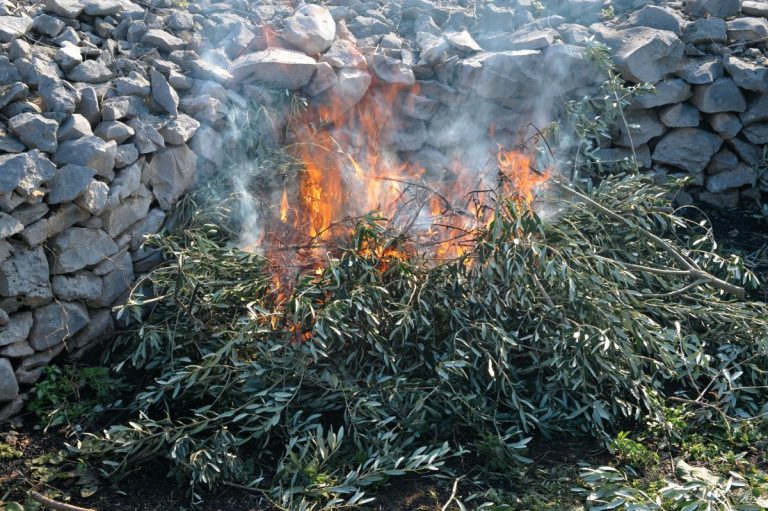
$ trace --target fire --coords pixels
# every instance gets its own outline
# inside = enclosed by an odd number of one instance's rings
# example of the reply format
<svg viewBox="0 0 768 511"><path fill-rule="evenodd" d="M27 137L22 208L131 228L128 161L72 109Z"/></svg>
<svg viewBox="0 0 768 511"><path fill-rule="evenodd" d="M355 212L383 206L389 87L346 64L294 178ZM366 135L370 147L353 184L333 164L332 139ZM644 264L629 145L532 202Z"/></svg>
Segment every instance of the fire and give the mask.
<svg viewBox="0 0 768 511"><path fill-rule="evenodd" d="M549 171L539 172L535 170L535 163L532 158L522 153L514 151L506 150L499 146L497 154L497 160L501 174L505 179L505 185L511 184L511 186L504 186L505 191L512 194L518 203L533 204L535 197L535 189L547 182L550 177Z"/></svg>
<svg viewBox="0 0 768 511"><path fill-rule="evenodd" d="M397 150L409 144L410 130L403 126L398 108L404 94L418 94L418 89L378 85L351 109L344 97L325 96L321 105L311 110L291 126L293 154L301 165L295 190L283 188L279 208L261 249L280 266L313 269L316 275L321 275L324 262L335 243L349 236L357 220L368 213L375 212L390 220L388 227L396 234L404 234L413 242L413 250L439 261L462 257L470 251L473 234L488 227L493 220L495 191L509 194L521 204L532 205L536 197L536 189L547 181L549 173L536 171L535 159L523 153L498 147L495 156L498 172L477 170L484 162L463 161L455 155L450 164L425 169ZM406 251L390 249L363 250L361 255L377 257L379 270L385 273L394 261L408 259L410 248ZM493 155L493 139L498 127L491 125L488 129L489 156Z"/></svg>

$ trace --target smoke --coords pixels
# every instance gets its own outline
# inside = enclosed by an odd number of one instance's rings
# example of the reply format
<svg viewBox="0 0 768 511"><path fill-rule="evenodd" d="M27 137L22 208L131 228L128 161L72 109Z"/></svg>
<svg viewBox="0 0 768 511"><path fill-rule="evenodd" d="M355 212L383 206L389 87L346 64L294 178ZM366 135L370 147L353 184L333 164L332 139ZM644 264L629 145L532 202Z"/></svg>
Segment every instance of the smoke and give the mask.
<svg viewBox="0 0 768 511"><path fill-rule="evenodd" d="M560 170L575 142L567 130L552 138L545 128L562 118L565 101L590 91L605 78L584 57L582 49L559 38L573 31L554 13L535 21L526 10L517 10L508 21L492 3L473 18L445 16L442 9L428 9L428 2L410 2L420 5L416 16L401 11L401 23L410 23L413 33L399 48L370 47L371 37L358 41L357 47L409 64L406 71L415 73L414 84L387 84L381 70L336 66L336 83L310 99L303 114L296 96L252 84L242 85L239 93L215 89L212 98L226 101L231 106L218 130L223 133L222 163L217 169L237 197L236 219L242 233L237 246L261 253L277 244L302 246L308 242L307 232L320 236L338 222L350 222L375 208L391 216L393 228L433 234L433 224L448 224L443 236L453 236L472 202L478 200L474 191L499 188L498 154L501 147L529 154L534 171ZM237 54L280 44L279 30L233 23L218 25L202 54L206 64L226 68ZM545 201L536 204L540 214L552 214ZM284 152L303 161L298 167ZM320 189L322 196L315 196L311 186ZM437 29L433 17L445 28Z"/></svg>

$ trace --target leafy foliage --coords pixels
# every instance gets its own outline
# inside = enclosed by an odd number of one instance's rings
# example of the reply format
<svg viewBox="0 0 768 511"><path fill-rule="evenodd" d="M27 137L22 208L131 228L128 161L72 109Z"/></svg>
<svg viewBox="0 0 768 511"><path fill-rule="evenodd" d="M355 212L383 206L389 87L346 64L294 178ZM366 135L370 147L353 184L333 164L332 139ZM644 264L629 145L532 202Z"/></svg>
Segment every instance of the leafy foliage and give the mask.
<svg viewBox="0 0 768 511"><path fill-rule="evenodd" d="M742 419L768 413L766 398L768 346L768 307L759 303L731 300L711 278L749 286L756 282L738 258L716 255L710 231L670 212L665 190L640 177L613 177L586 194L564 187L550 198L549 210L559 211L545 220L508 197L497 197L494 222L476 235L475 250L458 260L438 265L415 252L409 240L390 235L385 219L370 215L360 220L349 243L329 252L327 266L319 273L300 273L289 296L272 284L276 269L265 258L228 247L232 204L217 199L213 204L196 204L191 222L174 234L154 240L171 259L140 282L124 312L135 326L115 344L116 368L137 367L151 380L128 404L134 420L93 435L71 448L109 477L137 469L145 460L166 459L175 475L189 484L194 494L225 483L261 491L284 509L327 509L355 507L369 501L368 489L409 473L453 474L452 457L488 456L498 471L527 461L524 450L533 435L587 434L608 441L614 432L647 417L669 431L666 409L681 403L693 403L692 423Z"/></svg>
<svg viewBox="0 0 768 511"><path fill-rule="evenodd" d="M33 398L27 408L39 417L46 427L67 425L94 417L94 412L98 413L105 409L104 403L110 402L117 391L122 388L122 381L110 374L109 367L48 366L43 371L43 379L35 386Z"/></svg>

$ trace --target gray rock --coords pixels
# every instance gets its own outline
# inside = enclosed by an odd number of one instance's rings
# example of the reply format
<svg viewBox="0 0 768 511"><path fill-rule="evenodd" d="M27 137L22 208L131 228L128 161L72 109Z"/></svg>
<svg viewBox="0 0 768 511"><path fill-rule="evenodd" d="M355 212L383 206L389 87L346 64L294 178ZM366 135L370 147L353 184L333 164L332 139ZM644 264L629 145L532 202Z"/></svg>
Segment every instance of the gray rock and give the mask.
<svg viewBox="0 0 768 511"><path fill-rule="evenodd" d="M651 5L647 5L636 11L629 16L628 22L630 26L640 26L669 31L679 35L681 34L680 19L672 12L664 8Z"/></svg>
<svg viewBox="0 0 768 511"><path fill-rule="evenodd" d="M670 79L659 82L655 87L655 93L651 94L644 94L637 96L630 106L631 109L646 109L678 103L688 100L694 95L690 85L682 79Z"/></svg>
<svg viewBox="0 0 768 511"><path fill-rule="evenodd" d="M25 58L30 59L32 56L31 46L25 40L16 38L9 44L8 55L10 61L14 61L21 58Z"/></svg>
<svg viewBox="0 0 768 511"><path fill-rule="evenodd" d="M86 306L75 302L56 302L34 310L34 324L30 333L29 342L30 346L36 350L45 350L63 342L88 325L89 318Z"/></svg>
<svg viewBox="0 0 768 511"><path fill-rule="evenodd" d="M663 124L668 127L673 128L698 127L700 122L700 115L698 109L687 103L678 103L680 104L669 105L660 109L660 119Z"/></svg>
<svg viewBox="0 0 768 511"><path fill-rule="evenodd" d="M706 189L711 193L720 193L735 188L739 188L746 185L755 186L757 179L757 175L754 169L744 164L740 164L732 170L718 173L708 177L706 181Z"/></svg>
<svg viewBox="0 0 768 511"><path fill-rule="evenodd" d="M0 240L0 263L4 262L9 257L13 251L12 245L6 240Z"/></svg>
<svg viewBox="0 0 768 511"><path fill-rule="evenodd" d="M16 343L12 344L0 349L0 357L17 358L24 358L29 356L34 355L35 352L29 345L26 341Z"/></svg>
<svg viewBox="0 0 768 511"><path fill-rule="evenodd" d="M626 112L625 116L630 132L627 131L627 127L621 123L619 127L621 135L616 142L617 145L627 147L638 147L663 134L666 130L665 126L660 122L657 113L652 110L634 110Z"/></svg>
<svg viewBox="0 0 768 511"><path fill-rule="evenodd" d="M749 165L756 166L758 165L762 158L762 149L736 136L735 138L728 140L728 144L739 157L743 161Z"/></svg>
<svg viewBox="0 0 768 511"><path fill-rule="evenodd" d="M80 90L81 94L81 99L77 109L77 112L87 119L91 126L97 125L101 114L100 111L99 99L95 89L91 87L85 87Z"/></svg>
<svg viewBox="0 0 768 511"><path fill-rule="evenodd" d="M316 64L315 60L301 53L275 48L268 50L245 55L235 60L229 69L235 80L239 82L246 81L256 81L271 84L278 88L296 90L308 84L315 70Z"/></svg>
<svg viewBox="0 0 768 511"><path fill-rule="evenodd" d="M617 31L606 29L597 34L614 50L614 56L616 64L625 78L635 82L657 83L666 75L676 71L683 65L683 54L685 45L681 41L673 32L642 27L636 27Z"/></svg>
<svg viewBox="0 0 768 511"><path fill-rule="evenodd" d="M14 372L13 368L10 362L7 358L0 358L0 402L6 402L15 400L19 394L19 387Z"/></svg>
<svg viewBox="0 0 768 511"><path fill-rule="evenodd" d="M53 297L49 281L49 268L43 247L28 248L20 244L13 244L14 250L10 257L0 264L0 296L16 299L20 304L35 307L50 302Z"/></svg>
<svg viewBox="0 0 768 511"><path fill-rule="evenodd" d="M176 118L162 126L159 131L166 144L175 145L182 145L192 138L200 126L199 122L193 118L183 113Z"/></svg>
<svg viewBox="0 0 768 511"><path fill-rule="evenodd" d="M118 145L116 149L115 168L120 169L132 164L138 160L139 154L137 147L131 143ZM169 142L167 138L165 142Z"/></svg>
<svg viewBox="0 0 768 511"><path fill-rule="evenodd" d="M324 7L312 4L308 4L301 7L291 16L286 19L282 36L288 42L305 53L311 55L322 53L330 47L336 37L336 24L329 11Z"/></svg>
<svg viewBox="0 0 768 511"><path fill-rule="evenodd" d="M33 19L22 13L20 16L0 16L0 42L7 43L17 38L27 35L33 24Z"/></svg>
<svg viewBox="0 0 768 511"><path fill-rule="evenodd" d="M90 215L85 211L74 204L68 203L59 208L55 213L28 226L22 231L21 236L27 245L31 246L35 246L39 245L49 238L79 222L82 222L88 219Z"/></svg>
<svg viewBox="0 0 768 511"><path fill-rule="evenodd" d="M722 77L724 73L724 67L722 58L714 56L707 56L701 58L689 60L677 71L677 75L689 83L695 85L709 84Z"/></svg>
<svg viewBox="0 0 768 511"><path fill-rule="evenodd" d="M121 77L114 80L113 83L118 96L129 96L133 95L141 97L145 97L149 96L151 89L150 82L145 77L134 71L131 71L127 77Z"/></svg>
<svg viewBox="0 0 768 511"><path fill-rule="evenodd" d="M149 184L162 209L168 210L178 199L196 180L197 157L185 144L177 147L163 149L156 154L148 166L149 176Z"/></svg>
<svg viewBox="0 0 768 511"><path fill-rule="evenodd" d="M324 92L314 98L318 105L333 105L334 111L341 113L345 112L356 105L365 95L371 83L372 79L371 75L365 70L353 68L343 68L338 71L336 83Z"/></svg>
<svg viewBox="0 0 768 511"><path fill-rule="evenodd" d="M77 200L77 205L88 212L94 215L97 215L101 213L106 205L109 191L109 186L103 182L92 180L88 185L83 193Z"/></svg>
<svg viewBox="0 0 768 511"><path fill-rule="evenodd" d="M49 243L49 247L53 254L52 259L52 274L71 273L96 264L115 254L118 249L111 237L105 232L99 229L93 229L74 227L56 235Z"/></svg>
<svg viewBox="0 0 768 511"><path fill-rule="evenodd" d="M134 118L148 113L148 110L142 99L136 96L118 96L103 100L101 107L101 118L105 121L110 121Z"/></svg>
<svg viewBox="0 0 768 511"><path fill-rule="evenodd" d="M333 68L327 62L321 62L317 64L316 70L310 82L306 87L306 91L309 96L317 96L331 87L337 82L337 77Z"/></svg>
<svg viewBox="0 0 768 511"><path fill-rule="evenodd" d="M128 197L138 190L141 184L142 166L138 164L133 164L122 169L117 173L115 178L110 185L110 190L108 200L108 204L112 202L114 196L117 200L116 203Z"/></svg>
<svg viewBox="0 0 768 511"><path fill-rule="evenodd" d="M24 154L0 155L0 193L8 193L15 189L26 196L37 192L40 185L54 176L56 168L45 155L38 150L34 150Z"/></svg>
<svg viewBox="0 0 768 511"><path fill-rule="evenodd" d="M67 43L72 44L77 46L82 41L78 33L75 29L71 27L66 27L59 36L55 38L52 42L57 45L62 46Z"/></svg>
<svg viewBox="0 0 768 511"><path fill-rule="evenodd" d="M480 38L484 48L489 51L539 50L546 48L551 45L560 38L560 34L552 28L536 29L525 28L510 34L503 32L494 37L487 36Z"/></svg>
<svg viewBox="0 0 768 511"><path fill-rule="evenodd" d="M131 251L139 250L143 245L146 235L153 234L159 232L163 226L167 215L162 209L154 208L148 213L147 217L131 227L128 231L131 237L131 241L129 247Z"/></svg>
<svg viewBox="0 0 768 511"><path fill-rule="evenodd" d="M744 0L742 3L742 13L752 16L757 16L768 17L768 1L760 0L756 1Z"/></svg>
<svg viewBox="0 0 768 511"><path fill-rule="evenodd" d="M185 41L163 30L157 29L149 29L144 35L141 40L142 43L147 45L154 46L161 50L169 53L176 50L184 49L187 45Z"/></svg>
<svg viewBox="0 0 768 511"><path fill-rule="evenodd" d="M190 30L194 28L194 19L191 13L180 11L175 11L165 17L165 25L172 30Z"/></svg>
<svg viewBox="0 0 768 511"><path fill-rule="evenodd" d="M63 142L59 145L54 157L54 162L58 165L62 166L68 164L79 165L89 167L95 170L98 175L111 178L114 166L116 150L117 144L113 141L106 142L95 136L91 136L74 140L70 140Z"/></svg>
<svg viewBox="0 0 768 511"><path fill-rule="evenodd" d="M145 217L149 210L152 198L140 196L134 196L127 199L112 209L101 214L104 229L113 237L117 237L131 225Z"/></svg>
<svg viewBox="0 0 768 511"><path fill-rule="evenodd" d="M93 133L96 136L106 141L114 141L119 145L135 134L134 129L127 125L119 121L104 121L97 126Z"/></svg>
<svg viewBox="0 0 768 511"><path fill-rule="evenodd" d="M0 212L0 240L4 239L20 232L23 230L24 226L19 220L14 217L3 212Z"/></svg>
<svg viewBox="0 0 768 511"><path fill-rule="evenodd" d="M721 43L727 41L727 25L725 21L716 17L708 18L698 19L684 27L682 38L685 43L694 44L702 44Z"/></svg>
<svg viewBox="0 0 768 511"><path fill-rule="evenodd" d="M179 97L175 90L171 86L163 75L154 69L151 69L150 73L151 83L152 97L156 103L162 107L165 111L174 116L178 114Z"/></svg>
<svg viewBox="0 0 768 511"><path fill-rule="evenodd" d="M73 358L78 358L81 354L83 348L87 348L92 342L104 337L108 336L114 332L114 324L111 309L105 309L89 310L90 321L88 325L74 336L67 344L67 349L71 352L76 349L80 350L72 355Z"/></svg>
<svg viewBox="0 0 768 511"><path fill-rule="evenodd" d="M692 102L701 111L705 113L732 112L744 112L746 109L746 101L739 88L731 78L721 78L710 84L696 86L695 93Z"/></svg>
<svg viewBox="0 0 768 511"><path fill-rule="evenodd" d="M410 93L405 93L400 99L401 110L403 114L414 119L429 120L434 116L440 106L439 101L423 96Z"/></svg>
<svg viewBox="0 0 768 511"><path fill-rule="evenodd" d="M368 64L366 59L353 43L347 40L340 39L333 42L329 50L320 57L320 62L325 62L337 69L346 68L350 68L367 69Z"/></svg>
<svg viewBox="0 0 768 511"><path fill-rule="evenodd" d="M49 211L48 204L40 202L42 203L30 204L24 204L18 207L13 210L13 216L25 226L29 225L44 217Z"/></svg>
<svg viewBox="0 0 768 511"><path fill-rule="evenodd" d="M84 8L84 13L89 16L111 16L120 13L123 9L123 4L116 0L83 0Z"/></svg>
<svg viewBox="0 0 768 511"><path fill-rule="evenodd" d="M768 93L763 93L753 99L749 102L747 110L740 116L741 120L744 125L749 125L754 123L768 121Z"/></svg>
<svg viewBox="0 0 768 511"><path fill-rule="evenodd" d="M58 204L64 202L71 202L84 193L96 172L91 168L83 166L68 164L58 170L55 177L48 182L48 186L51 190L45 200L50 204Z"/></svg>
<svg viewBox="0 0 768 511"><path fill-rule="evenodd" d="M107 82L113 78L113 72L100 60L87 60L67 72L67 78L72 81L95 84Z"/></svg>
<svg viewBox="0 0 768 511"><path fill-rule="evenodd" d="M190 148L198 157L211 162L217 166L221 166L224 160L223 147L223 138L214 129L207 125L203 124L198 130L195 135L190 141Z"/></svg>
<svg viewBox="0 0 768 511"><path fill-rule="evenodd" d="M57 121L50 119L38 114L24 113L11 118L8 122L8 126L29 149L38 149L50 153L55 153L57 146L57 140L56 136L59 125Z"/></svg>
<svg viewBox="0 0 768 511"><path fill-rule="evenodd" d="M120 256L115 256L115 269L102 277L102 293L100 297L87 303L91 307L105 307L113 305L119 298L129 290L135 279L134 277L132 260L130 254L126 251Z"/></svg>
<svg viewBox="0 0 768 511"><path fill-rule="evenodd" d="M88 136L92 136L93 134L90 123L84 116L75 113L69 116L59 127L56 135L58 142L62 142Z"/></svg>
<svg viewBox="0 0 768 511"><path fill-rule="evenodd" d="M26 99L29 93L29 89L27 85L21 82L17 82L10 85L0 86L0 109L1 109L14 102Z"/></svg>
<svg viewBox="0 0 768 511"><path fill-rule="evenodd" d="M756 123L745 127L742 131L742 133L750 143L757 145L763 145L768 144L768 123Z"/></svg>
<svg viewBox="0 0 768 511"><path fill-rule="evenodd" d="M712 159L706 169L707 174L715 174L733 171L740 163L738 156L729 150L724 148L719 151Z"/></svg>
<svg viewBox="0 0 768 511"><path fill-rule="evenodd" d="M720 148L723 142L719 136L710 133L696 128L683 128L670 131L659 141L652 155L654 162L671 165L693 173L702 173L707 165Z"/></svg>
<svg viewBox="0 0 768 511"><path fill-rule="evenodd" d="M155 152L164 147L165 143L164 139L156 127L157 123L157 118L146 116L148 117L137 117L129 120L127 124L135 131L133 142L140 154L146 154Z"/></svg>
<svg viewBox="0 0 768 511"><path fill-rule="evenodd" d="M689 15L696 17L706 17L727 18L737 16L741 11L741 0L686 0L684 3L684 12Z"/></svg>
<svg viewBox="0 0 768 511"><path fill-rule="evenodd" d="M46 14L40 14L33 19L32 29L44 35L46 35L52 38L57 36L62 31L66 25L61 20Z"/></svg>
<svg viewBox="0 0 768 511"><path fill-rule="evenodd" d="M5 346L21 342L27 339L30 330L33 324L33 317L31 312L27 311L10 315L10 320L8 326L5 330L0 330L0 346Z"/></svg>
<svg viewBox="0 0 768 511"><path fill-rule="evenodd" d="M4 55L0 55L0 86L10 85L11 83L22 81L22 77L14 64Z"/></svg>
<svg viewBox="0 0 768 511"><path fill-rule="evenodd" d="M81 51L77 46L69 42L64 42L53 58L63 70L70 71L84 63Z"/></svg>
<svg viewBox="0 0 768 511"><path fill-rule="evenodd" d="M55 275L52 279L52 287L54 295L61 300L68 301L91 300L96 299L102 294L102 282L100 277L88 271L84 271L71 275Z"/></svg>
<svg viewBox="0 0 768 511"><path fill-rule="evenodd" d="M38 92L42 99L44 110L50 112L58 112L73 113L80 98L80 92L70 84L56 77L45 75L40 75Z"/></svg>
<svg viewBox="0 0 768 511"><path fill-rule="evenodd" d="M759 41L765 41L768 37L768 20L759 18L737 18L727 23L727 31L728 39L732 41L744 41L748 42Z"/></svg>
<svg viewBox="0 0 768 511"><path fill-rule="evenodd" d="M45 0L45 8L46 10L62 17L74 19L78 17L84 8L81 3L75 0Z"/></svg>
<svg viewBox="0 0 768 511"><path fill-rule="evenodd" d="M368 57L369 66L377 78L384 83L395 84L409 86L415 84L415 77L413 72L409 66L398 60L386 56L382 54L373 54Z"/></svg>
<svg viewBox="0 0 768 511"><path fill-rule="evenodd" d="M10 134L4 129L0 127L0 153L18 154L25 151L26 147L17 139ZM0 183L2 183L2 178L0 178Z"/></svg>
<svg viewBox="0 0 768 511"><path fill-rule="evenodd" d="M541 52L534 50L515 51L481 54L459 62L456 71L456 86L462 89L472 89L481 97L489 99L504 99L521 94L525 94L527 88L529 90L533 83L538 82L539 70L541 63Z"/></svg>
<svg viewBox="0 0 768 511"><path fill-rule="evenodd" d="M768 67L756 64L738 57L730 55L725 57L724 64L727 71L731 76L739 87L749 90L759 92L768 92Z"/></svg>
<svg viewBox="0 0 768 511"><path fill-rule="evenodd" d="M715 194L705 191L698 195L701 202L709 204L717 208L724 209L732 209L738 207L740 194L737 190L735 191Z"/></svg>
<svg viewBox="0 0 768 511"><path fill-rule="evenodd" d="M709 123L712 128L726 140L728 140L736 136L742 130L742 124L737 115L730 113L718 113L709 117Z"/></svg>

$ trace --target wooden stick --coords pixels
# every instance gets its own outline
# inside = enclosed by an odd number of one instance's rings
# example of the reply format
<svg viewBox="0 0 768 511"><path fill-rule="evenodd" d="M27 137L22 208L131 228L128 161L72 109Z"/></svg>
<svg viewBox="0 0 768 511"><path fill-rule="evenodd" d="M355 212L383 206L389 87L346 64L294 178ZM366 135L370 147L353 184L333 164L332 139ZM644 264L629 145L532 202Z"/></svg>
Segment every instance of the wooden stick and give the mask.
<svg viewBox="0 0 768 511"><path fill-rule="evenodd" d="M96 511L95 509L89 508L84 508L64 503L58 502L35 491L30 492L31 498L42 505L56 511Z"/></svg>

